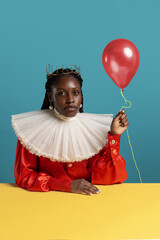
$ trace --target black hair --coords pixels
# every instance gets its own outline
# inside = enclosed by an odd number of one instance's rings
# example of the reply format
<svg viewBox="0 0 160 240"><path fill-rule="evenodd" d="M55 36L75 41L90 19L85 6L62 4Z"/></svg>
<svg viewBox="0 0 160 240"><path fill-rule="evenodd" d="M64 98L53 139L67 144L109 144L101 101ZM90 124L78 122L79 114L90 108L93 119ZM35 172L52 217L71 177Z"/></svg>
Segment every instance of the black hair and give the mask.
<svg viewBox="0 0 160 240"><path fill-rule="evenodd" d="M82 88L83 79L82 79L80 74L76 72L76 70L75 69L71 69L67 68L65 69L61 68L56 70L51 74L47 74L47 81L45 85L45 89L46 89L45 95L41 109L48 109L50 105L50 103L48 97L48 93L51 93L52 86L63 76L72 76L77 79L79 83L81 88ZM81 89L82 97L82 102L81 100L82 107L80 107L79 112L83 112L83 94ZM53 108L54 110L54 104L52 104Z"/></svg>

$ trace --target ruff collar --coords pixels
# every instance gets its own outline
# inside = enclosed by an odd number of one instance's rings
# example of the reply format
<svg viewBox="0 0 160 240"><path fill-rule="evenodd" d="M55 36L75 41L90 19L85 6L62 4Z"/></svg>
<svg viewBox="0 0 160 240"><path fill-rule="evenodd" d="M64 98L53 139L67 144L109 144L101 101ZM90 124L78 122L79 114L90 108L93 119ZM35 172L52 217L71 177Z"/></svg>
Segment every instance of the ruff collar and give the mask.
<svg viewBox="0 0 160 240"><path fill-rule="evenodd" d="M69 162L79 162L83 160L91 157L98 153L108 142L107 134L110 129L113 114L100 114L82 113L78 113L73 117L66 117L62 115L55 110L44 109L46 110L41 110L24 113L16 115L12 115L12 126L18 138L23 145L25 147L33 154L34 154L48 158L52 161Z"/></svg>

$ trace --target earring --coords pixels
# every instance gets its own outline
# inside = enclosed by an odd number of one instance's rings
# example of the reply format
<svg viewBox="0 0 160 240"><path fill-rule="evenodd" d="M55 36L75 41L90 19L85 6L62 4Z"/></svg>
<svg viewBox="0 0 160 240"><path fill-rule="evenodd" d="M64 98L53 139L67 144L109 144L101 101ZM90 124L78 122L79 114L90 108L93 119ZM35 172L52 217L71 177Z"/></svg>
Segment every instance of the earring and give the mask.
<svg viewBox="0 0 160 240"><path fill-rule="evenodd" d="M80 108L84 105L80 104Z"/></svg>
<svg viewBox="0 0 160 240"><path fill-rule="evenodd" d="M53 106L51 104L49 107L50 110L53 110Z"/></svg>

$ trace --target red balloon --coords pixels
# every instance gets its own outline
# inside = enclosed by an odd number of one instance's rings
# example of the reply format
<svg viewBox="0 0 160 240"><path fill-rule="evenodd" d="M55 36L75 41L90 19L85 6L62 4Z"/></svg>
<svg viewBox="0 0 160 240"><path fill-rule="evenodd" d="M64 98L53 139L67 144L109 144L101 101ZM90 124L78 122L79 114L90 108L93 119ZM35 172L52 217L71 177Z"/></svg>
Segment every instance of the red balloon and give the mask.
<svg viewBox="0 0 160 240"><path fill-rule="evenodd" d="M103 66L106 72L109 76L119 88L125 88L130 82L133 77L137 71L139 65L140 59L139 53L137 47L130 41L126 39L118 39L111 41L105 48L102 57Z"/></svg>

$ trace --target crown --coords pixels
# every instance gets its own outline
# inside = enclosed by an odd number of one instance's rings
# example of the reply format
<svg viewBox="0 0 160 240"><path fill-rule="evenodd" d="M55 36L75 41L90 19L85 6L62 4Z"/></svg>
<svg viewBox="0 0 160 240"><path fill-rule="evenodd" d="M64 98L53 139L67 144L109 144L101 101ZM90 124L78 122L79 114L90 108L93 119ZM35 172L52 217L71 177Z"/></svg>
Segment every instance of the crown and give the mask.
<svg viewBox="0 0 160 240"><path fill-rule="evenodd" d="M78 68L78 65L70 64L69 63L70 67L69 68L67 64L66 63L65 67L65 69L63 64L62 66L62 73L60 74L68 74L67 69L70 69L70 72L73 73L78 73L76 74L81 75L80 65ZM53 69L53 65L48 64L48 67L47 65L46 70L47 76L53 75L54 76L58 75L58 69L56 65L56 69L54 71Z"/></svg>

